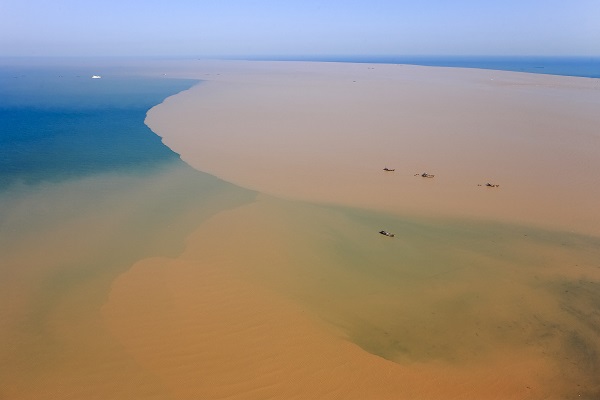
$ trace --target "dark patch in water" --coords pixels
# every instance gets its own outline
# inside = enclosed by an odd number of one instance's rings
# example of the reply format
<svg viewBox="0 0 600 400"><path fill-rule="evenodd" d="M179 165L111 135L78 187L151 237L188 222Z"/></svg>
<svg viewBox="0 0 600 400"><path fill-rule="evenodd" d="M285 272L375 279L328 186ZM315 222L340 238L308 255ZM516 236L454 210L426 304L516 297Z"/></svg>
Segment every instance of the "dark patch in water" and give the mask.
<svg viewBox="0 0 600 400"><path fill-rule="evenodd" d="M600 335L600 283L591 281L580 280L576 281L569 281L565 282L560 285L561 294L561 308L570 314L586 327L598 335Z"/></svg>

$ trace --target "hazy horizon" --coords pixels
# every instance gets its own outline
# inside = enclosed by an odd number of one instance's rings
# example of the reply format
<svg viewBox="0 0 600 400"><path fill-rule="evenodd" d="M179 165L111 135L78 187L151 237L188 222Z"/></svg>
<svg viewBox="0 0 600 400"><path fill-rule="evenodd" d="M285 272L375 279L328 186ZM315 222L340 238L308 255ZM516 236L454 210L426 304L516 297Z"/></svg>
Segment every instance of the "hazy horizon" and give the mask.
<svg viewBox="0 0 600 400"><path fill-rule="evenodd" d="M578 0L571 2L538 0L477 2L472 0L415 2L382 0L345 2L337 0L324 3L316 0L279 2L271 0L246 1L240 0L195 2L186 0L173 2L109 1L92 3L63 0L52 2L41 0L22 1L8 0L0 3L0 56L161 56L206 57L295 56L299 55L328 56L358 55L365 56L392 55L505 56L600 56L600 3L592 0Z"/></svg>

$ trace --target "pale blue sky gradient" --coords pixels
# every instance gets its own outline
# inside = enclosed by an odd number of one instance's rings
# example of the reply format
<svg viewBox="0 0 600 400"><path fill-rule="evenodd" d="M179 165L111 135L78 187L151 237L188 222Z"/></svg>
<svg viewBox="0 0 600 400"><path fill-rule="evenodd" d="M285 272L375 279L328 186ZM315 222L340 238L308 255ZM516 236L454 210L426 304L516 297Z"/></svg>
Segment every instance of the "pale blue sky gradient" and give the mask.
<svg viewBox="0 0 600 400"><path fill-rule="evenodd" d="M0 0L0 56L190 56L197 57L259 55L572 55L600 56L600 0L290 0L145 0L109 0L97 1L75 0Z"/></svg>

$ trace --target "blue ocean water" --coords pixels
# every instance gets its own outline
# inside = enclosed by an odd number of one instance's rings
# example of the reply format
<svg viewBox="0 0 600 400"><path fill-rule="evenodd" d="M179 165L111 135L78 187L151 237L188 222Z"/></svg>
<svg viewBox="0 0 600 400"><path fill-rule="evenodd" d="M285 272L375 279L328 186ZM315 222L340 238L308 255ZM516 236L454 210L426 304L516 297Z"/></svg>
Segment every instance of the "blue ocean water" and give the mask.
<svg viewBox="0 0 600 400"><path fill-rule="evenodd" d="M192 86L197 81L169 79L130 77L116 74L93 80L90 74L78 68L38 66L26 67L0 66L0 189L17 182L32 183L43 181L56 181L103 172L150 167L178 159L177 155L163 145L158 136L154 135L144 123L146 111L169 96Z"/></svg>
<svg viewBox="0 0 600 400"><path fill-rule="evenodd" d="M404 64L431 66L488 69L569 76L600 78L600 57L552 57L530 56L526 57L490 56L287 56L283 57L250 57L246 59L289 61L313 61L336 62L373 63Z"/></svg>

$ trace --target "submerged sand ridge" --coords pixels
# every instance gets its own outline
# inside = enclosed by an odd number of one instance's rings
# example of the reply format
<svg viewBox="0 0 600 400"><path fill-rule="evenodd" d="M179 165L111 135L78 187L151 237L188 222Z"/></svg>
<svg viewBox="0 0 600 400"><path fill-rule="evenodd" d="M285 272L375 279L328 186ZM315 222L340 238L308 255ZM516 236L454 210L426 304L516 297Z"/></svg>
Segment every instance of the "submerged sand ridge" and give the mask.
<svg viewBox="0 0 600 400"><path fill-rule="evenodd" d="M401 213L413 213L501 220L600 235L600 186L594 172L600 168L600 141L599 128L600 89L595 79L564 77L494 71L391 65L265 62L199 62L195 76L204 80L201 84L168 99L148 112L146 123L185 161L196 168L242 186L287 198L348 205ZM424 180L412 175L424 172L437 175L433 180ZM481 186L488 182L501 185L498 189ZM392 173L382 173L385 166L397 169Z"/></svg>

